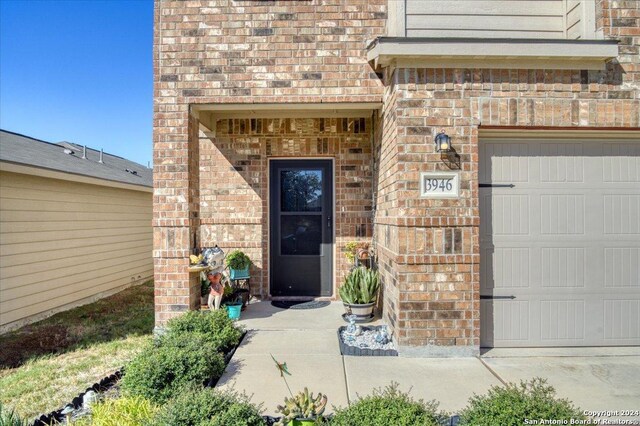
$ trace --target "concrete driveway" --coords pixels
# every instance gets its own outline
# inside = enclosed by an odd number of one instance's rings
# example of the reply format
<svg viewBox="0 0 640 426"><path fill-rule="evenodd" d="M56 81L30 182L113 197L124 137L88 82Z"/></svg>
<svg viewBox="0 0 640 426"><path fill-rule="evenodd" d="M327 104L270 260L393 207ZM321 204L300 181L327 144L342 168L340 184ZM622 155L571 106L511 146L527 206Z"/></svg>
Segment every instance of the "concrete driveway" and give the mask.
<svg viewBox="0 0 640 426"><path fill-rule="evenodd" d="M624 410L640 410L640 348L593 348L493 350L483 355L482 362L505 382L517 382L534 377L544 377L556 390L558 395L573 401L576 406L589 411ZM640 419L639 416L621 417L621 419Z"/></svg>
<svg viewBox="0 0 640 426"><path fill-rule="evenodd" d="M329 405L344 406L375 389L397 382L402 390L408 391L416 398L439 401L442 409L455 413L464 407L473 393L485 393L491 386L543 376L555 387L559 396L570 399L582 409L594 411L607 410L640 409L640 348L491 350L480 358L341 357L337 341L337 328L344 324L340 316L343 311L342 304L334 303L322 308L307 310L284 310L272 307L267 301L250 305L239 322L250 330L217 386L224 389L233 388L253 396L253 402L263 403L265 414L275 415L276 405L281 404L288 392L271 357L271 353L280 362L286 362L292 375L287 377L294 392L306 386L314 392L321 391L329 396Z"/></svg>

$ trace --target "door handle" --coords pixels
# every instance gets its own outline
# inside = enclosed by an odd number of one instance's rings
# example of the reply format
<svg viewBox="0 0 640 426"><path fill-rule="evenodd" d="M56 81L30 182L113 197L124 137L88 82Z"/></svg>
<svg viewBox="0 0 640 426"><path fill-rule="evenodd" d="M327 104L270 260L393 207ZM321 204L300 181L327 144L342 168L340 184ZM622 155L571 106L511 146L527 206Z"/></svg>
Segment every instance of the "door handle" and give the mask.
<svg viewBox="0 0 640 426"><path fill-rule="evenodd" d="M327 227L330 228L331 228L331 216L327 216Z"/></svg>

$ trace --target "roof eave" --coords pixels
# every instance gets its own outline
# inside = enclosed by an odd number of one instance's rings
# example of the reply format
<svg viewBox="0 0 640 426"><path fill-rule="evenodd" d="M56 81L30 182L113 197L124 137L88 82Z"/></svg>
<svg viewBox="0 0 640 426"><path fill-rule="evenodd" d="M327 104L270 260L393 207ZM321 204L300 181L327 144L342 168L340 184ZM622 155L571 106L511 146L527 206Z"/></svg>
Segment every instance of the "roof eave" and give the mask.
<svg viewBox="0 0 640 426"><path fill-rule="evenodd" d="M618 56L618 42L614 40L555 40L533 39L482 39L460 38L417 38L379 37L368 46L367 59L375 69L387 67L468 68L570 69L603 69L607 61Z"/></svg>

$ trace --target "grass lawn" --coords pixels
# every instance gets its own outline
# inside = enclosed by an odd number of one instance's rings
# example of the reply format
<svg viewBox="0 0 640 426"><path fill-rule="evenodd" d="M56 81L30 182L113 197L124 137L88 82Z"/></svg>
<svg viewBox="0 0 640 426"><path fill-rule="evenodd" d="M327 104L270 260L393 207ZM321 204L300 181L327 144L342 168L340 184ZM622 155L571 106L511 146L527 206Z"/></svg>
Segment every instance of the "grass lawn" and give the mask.
<svg viewBox="0 0 640 426"><path fill-rule="evenodd" d="M154 324L153 283L147 282L91 304L76 308L59 314L0 337L0 400L5 406L14 407L23 417L32 418L59 408L97 381L121 367L150 339Z"/></svg>

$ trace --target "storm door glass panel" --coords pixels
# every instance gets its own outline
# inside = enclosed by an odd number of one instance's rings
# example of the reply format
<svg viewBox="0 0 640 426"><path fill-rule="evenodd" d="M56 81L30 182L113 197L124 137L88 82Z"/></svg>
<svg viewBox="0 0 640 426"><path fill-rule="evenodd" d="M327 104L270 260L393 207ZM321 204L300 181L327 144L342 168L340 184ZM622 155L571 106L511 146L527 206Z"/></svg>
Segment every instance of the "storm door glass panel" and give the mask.
<svg viewBox="0 0 640 426"><path fill-rule="evenodd" d="M322 212L322 207L323 196L322 189L323 181L322 170L282 170L280 178L281 186L281 212Z"/></svg>
<svg viewBox="0 0 640 426"><path fill-rule="evenodd" d="M317 256L321 254L322 234L323 186L323 175L321 169L291 169L280 171L281 208L280 225L281 238L280 255L306 255Z"/></svg>
<svg viewBox="0 0 640 426"><path fill-rule="evenodd" d="M281 255L321 255L320 251L322 242L322 215L281 215Z"/></svg>

